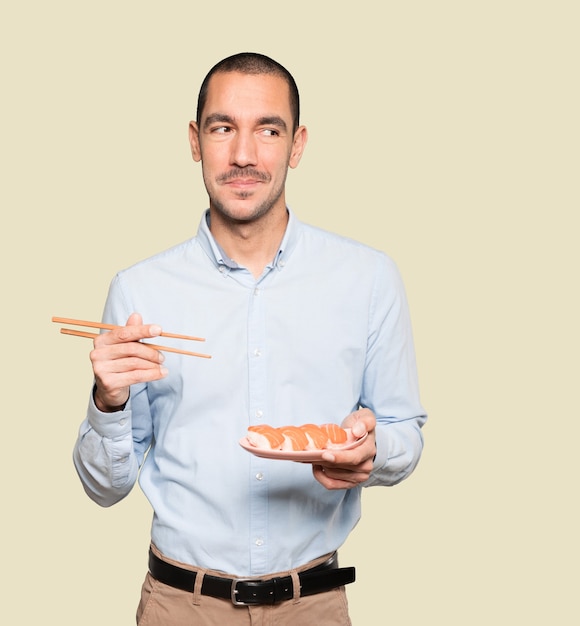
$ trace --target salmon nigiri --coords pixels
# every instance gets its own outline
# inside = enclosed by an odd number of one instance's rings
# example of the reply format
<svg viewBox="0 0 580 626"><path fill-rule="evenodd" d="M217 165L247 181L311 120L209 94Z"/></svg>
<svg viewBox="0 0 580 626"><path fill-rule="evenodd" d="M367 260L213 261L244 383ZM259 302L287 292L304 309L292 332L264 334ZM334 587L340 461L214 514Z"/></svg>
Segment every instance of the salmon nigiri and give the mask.
<svg viewBox="0 0 580 626"><path fill-rule="evenodd" d="M329 440L328 434L319 426L315 424L305 424L300 427L305 433L309 441L305 449L322 449L326 448Z"/></svg>
<svg viewBox="0 0 580 626"><path fill-rule="evenodd" d="M268 425L262 424L260 425L253 425L248 427L247 437L250 442L257 447L264 448L281 449L282 445L285 441L284 435L277 429Z"/></svg>
<svg viewBox="0 0 580 626"><path fill-rule="evenodd" d="M332 423L326 423L328 424L323 424L319 427L328 435L329 442L329 446L339 446L347 442L347 432L342 428L336 424Z"/></svg>
<svg viewBox="0 0 580 626"><path fill-rule="evenodd" d="M286 450L301 451L305 450L309 442L305 432L300 427L294 426L285 426L278 429L283 435L286 441L282 446L282 449Z"/></svg>

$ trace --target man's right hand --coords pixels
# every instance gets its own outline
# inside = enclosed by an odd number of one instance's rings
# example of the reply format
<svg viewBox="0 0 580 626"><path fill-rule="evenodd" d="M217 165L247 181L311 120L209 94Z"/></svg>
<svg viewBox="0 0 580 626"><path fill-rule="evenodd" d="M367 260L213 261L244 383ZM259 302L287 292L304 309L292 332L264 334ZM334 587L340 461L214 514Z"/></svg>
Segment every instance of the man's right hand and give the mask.
<svg viewBox="0 0 580 626"><path fill-rule="evenodd" d="M165 356L158 350L150 347L139 340L159 336L162 331L161 326L154 324L144 325L140 314L134 313L128 318L126 326L103 333L94 339L94 349L89 353L96 382L94 393L94 400L98 409L105 412L111 412L122 409L128 400L130 385L137 383L148 382L161 379L167 375L167 370L162 365Z"/></svg>

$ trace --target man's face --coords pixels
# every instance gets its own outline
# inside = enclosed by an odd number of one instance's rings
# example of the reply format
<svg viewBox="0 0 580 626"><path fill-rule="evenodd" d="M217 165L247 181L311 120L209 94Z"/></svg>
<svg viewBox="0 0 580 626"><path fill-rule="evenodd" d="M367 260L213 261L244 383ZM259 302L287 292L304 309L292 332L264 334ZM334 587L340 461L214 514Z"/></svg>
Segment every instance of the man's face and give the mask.
<svg viewBox="0 0 580 626"><path fill-rule="evenodd" d="M302 126L294 133L288 86L282 78L265 74L253 75L231 72L215 74L210 80L206 102L198 124L193 121L190 125L190 141L194 160L202 162L203 178L210 200L210 208L228 220L248 222L258 219L272 209L285 210L284 188L288 167L297 167L306 142L306 129Z"/></svg>

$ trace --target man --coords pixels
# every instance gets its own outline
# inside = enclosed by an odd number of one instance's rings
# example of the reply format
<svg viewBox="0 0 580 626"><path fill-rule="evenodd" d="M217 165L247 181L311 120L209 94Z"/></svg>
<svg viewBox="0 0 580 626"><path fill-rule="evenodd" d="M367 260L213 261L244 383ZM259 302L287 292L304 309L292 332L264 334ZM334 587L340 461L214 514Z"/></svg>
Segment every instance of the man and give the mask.
<svg viewBox="0 0 580 626"><path fill-rule="evenodd" d="M91 353L95 382L86 420L82 424L73 456L86 493L104 507L126 497L137 479L154 508L150 564L137 614L139 625L229 624L350 624L344 586L353 580L353 568L338 568L335 554L359 519L362 486L396 484L413 472L422 451L421 427L426 418L419 400L412 336L403 287L393 262L381 252L302 224L285 203L286 169L298 166L307 141L307 129L299 123L299 97L294 80L283 66L263 55L244 53L223 60L210 71L200 90L196 120L189 125L192 158L201 165L210 205L194 238L117 274L111 285L103 319L123 327L98 336ZM297 424L339 422L364 440L356 449L324 451L322 460L312 464L266 459L248 453L238 444L250 424ZM163 330L205 336L209 360L149 348L146 340L159 336Z"/></svg>

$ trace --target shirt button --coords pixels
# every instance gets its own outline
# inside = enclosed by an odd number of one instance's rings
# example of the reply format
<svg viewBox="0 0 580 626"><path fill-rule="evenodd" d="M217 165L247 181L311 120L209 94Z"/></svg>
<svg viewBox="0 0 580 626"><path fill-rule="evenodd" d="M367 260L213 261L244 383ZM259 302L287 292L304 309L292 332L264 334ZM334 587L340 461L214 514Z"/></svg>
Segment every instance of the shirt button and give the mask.
<svg viewBox="0 0 580 626"><path fill-rule="evenodd" d="M226 272L226 267L224 265L220 265L219 268L220 273L222 273L222 274Z"/></svg>
<svg viewBox="0 0 580 626"><path fill-rule="evenodd" d="M258 296L260 293L260 289L256 287L253 292L254 296Z"/></svg>
<svg viewBox="0 0 580 626"><path fill-rule="evenodd" d="M255 542L255 545L259 547L263 545L264 543L263 539L258 538Z"/></svg>
<svg viewBox="0 0 580 626"><path fill-rule="evenodd" d="M124 417L119 420L119 424L120 426L124 426L126 424L127 420L128 419Z"/></svg>
<svg viewBox="0 0 580 626"><path fill-rule="evenodd" d="M259 409L255 411L255 414L256 418L261 419L263 416L263 411Z"/></svg>
<svg viewBox="0 0 580 626"><path fill-rule="evenodd" d="M256 474L255 478L259 481L263 480L264 477L262 472L260 472Z"/></svg>
<svg viewBox="0 0 580 626"><path fill-rule="evenodd" d="M253 354L255 357L259 357L262 354L260 349L259 348L255 348L257 349L254 349Z"/></svg>

